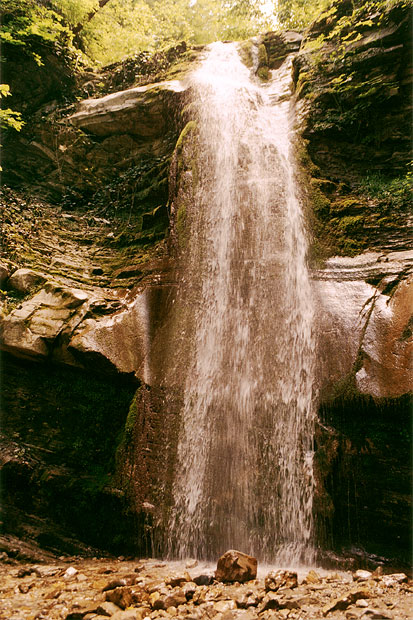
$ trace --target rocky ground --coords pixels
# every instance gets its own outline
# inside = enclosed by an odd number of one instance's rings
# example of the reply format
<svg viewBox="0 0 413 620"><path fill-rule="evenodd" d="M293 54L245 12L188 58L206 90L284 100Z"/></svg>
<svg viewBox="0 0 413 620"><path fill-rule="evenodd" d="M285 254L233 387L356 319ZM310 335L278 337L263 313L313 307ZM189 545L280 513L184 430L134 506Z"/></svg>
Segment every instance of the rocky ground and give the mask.
<svg viewBox="0 0 413 620"><path fill-rule="evenodd" d="M184 563L163 562L153 559L102 558L98 559L62 558L52 563L38 564L22 564L10 559L3 553L3 562L0 566L1 591L0 620L43 620L47 619L82 620L103 620L110 617L114 620L153 620L163 618L198 620L213 618L217 620L281 620L285 619L316 620L325 617L332 620L373 619L407 620L413 613L413 582L403 573L382 576L380 569L372 573L367 571L333 573L315 569L296 573L258 568L258 578L241 583L223 583L214 579L214 567L197 564L195 560Z"/></svg>

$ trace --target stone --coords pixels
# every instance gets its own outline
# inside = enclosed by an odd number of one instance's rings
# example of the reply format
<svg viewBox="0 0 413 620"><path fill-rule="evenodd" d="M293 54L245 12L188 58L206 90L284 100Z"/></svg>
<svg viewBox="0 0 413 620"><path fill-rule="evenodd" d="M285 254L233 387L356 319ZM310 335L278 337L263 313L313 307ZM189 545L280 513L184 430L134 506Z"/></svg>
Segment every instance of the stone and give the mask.
<svg viewBox="0 0 413 620"><path fill-rule="evenodd" d="M186 562L185 567L188 569L194 568L198 565L198 561L195 559L191 559Z"/></svg>
<svg viewBox="0 0 413 620"><path fill-rule="evenodd" d="M115 614L111 616L111 620L141 620L144 618L143 613L145 613L141 610L137 609L129 609L125 611L119 611L115 613Z"/></svg>
<svg viewBox="0 0 413 620"><path fill-rule="evenodd" d="M386 610L370 609L366 609L364 612L362 617L366 619L379 620L393 620L393 617L394 618L392 614Z"/></svg>
<svg viewBox="0 0 413 620"><path fill-rule="evenodd" d="M16 271L9 277L8 282L8 286L13 289L20 293L25 295L29 293L47 281L47 277L43 274L35 271L31 269L21 268Z"/></svg>
<svg viewBox="0 0 413 620"><path fill-rule="evenodd" d="M262 600L262 604L259 610L259 613L270 609L274 609L278 610L282 607L281 602L281 597L274 592L269 590Z"/></svg>
<svg viewBox="0 0 413 620"><path fill-rule="evenodd" d="M317 584L321 582L320 576L313 570L310 570L308 574L306 576L304 580L304 583L309 584Z"/></svg>
<svg viewBox="0 0 413 620"><path fill-rule="evenodd" d="M210 575L206 575L202 574L198 576L193 578L193 581L196 585L201 586L205 586L210 585L213 581L213 577Z"/></svg>
<svg viewBox="0 0 413 620"><path fill-rule="evenodd" d="M168 577L165 581L165 584L174 587L180 586L186 582L188 582L188 574L184 575L172 575Z"/></svg>
<svg viewBox="0 0 413 620"><path fill-rule="evenodd" d="M48 282L43 289L12 311L1 323L1 343L2 349L19 357L39 358L49 356L51 346L63 331L73 329L79 322L81 318L78 312L82 312L80 308L88 299L88 294L80 290L61 286Z"/></svg>
<svg viewBox="0 0 413 620"><path fill-rule="evenodd" d="M113 603L122 609L126 609L126 607L132 606L133 600L132 591L130 587L117 587L117 588L107 591L105 595L105 600Z"/></svg>
<svg viewBox="0 0 413 620"><path fill-rule="evenodd" d="M238 582L242 583L256 578L257 574L257 559L239 551L233 550L229 550L219 558L215 575L215 580L226 582Z"/></svg>
<svg viewBox="0 0 413 620"><path fill-rule="evenodd" d="M94 369L99 365L104 370L114 372L135 373L143 379L145 365L146 343L145 336L146 332L145 327L146 299L144 294L138 294L129 302L128 306L121 311L106 315L90 318L86 317L76 328L73 332L68 343L68 352L84 367Z"/></svg>
<svg viewBox="0 0 413 620"><path fill-rule="evenodd" d="M192 581L190 581L183 584L182 589L188 601L189 600L193 597L193 596L197 588L197 585Z"/></svg>
<svg viewBox="0 0 413 620"><path fill-rule="evenodd" d="M353 588L348 592L344 595L338 598L324 606L322 611L324 616L326 616L331 612L337 610L344 610L350 605L354 603L359 599L363 599L370 598L370 593L368 589L362 588Z"/></svg>
<svg viewBox="0 0 413 620"><path fill-rule="evenodd" d="M370 571L362 570L357 570L355 574L354 575L355 580L358 581L366 581L372 578L372 574Z"/></svg>
<svg viewBox="0 0 413 620"><path fill-rule="evenodd" d="M127 584L125 579L116 579L111 581L102 589L102 593L107 591L112 590L118 587L126 586Z"/></svg>
<svg viewBox="0 0 413 620"><path fill-rule="evenodd" d="M236 609L237 607L236 602L232 600L222 600L215 603L214 604L214 608L217 612L221 612L222 613L227 611Z"/></svg>
<svg viewBox="0 0 413 620"><path fill-rule="evenodd" d="M394 573L396 574L384 575L382 578L382 583L387 586L390 587L394 586L398 584L404 583L408 581L407 575L403 573Z"/></svg>
<svg viewBox="0 0 413 620"><path fill-rule="evenodd" d="M113 603L109 601L107 601L100 603L96 608L96 613L101 615L104 616L112 616L117 612L119 611L119 607Z"/></svg>
<svg viewBox="0 0 413 620"><path fill-rule="evenodd" d="M0 286L3 286L8 278L9 278L10 273L9 268L5 265L1 263L0 264Z"/></svg>
<svg viewBox="0 0 413 620"><path fill-rule="evenodd" d="M65 572L63 576L66 579L70 578L76 575L77 575L78 571L77 569L71 566Z"/></svg>
<svg viewBox="0 0 413 620"><path fill-rule="evenodd" d="M278 570L274 571L270 571L265 578L265 589L268 591L276 591L280 589L289 588L294 588L298 586L298 582L297 573L295 572L284 570Z"/></svg>

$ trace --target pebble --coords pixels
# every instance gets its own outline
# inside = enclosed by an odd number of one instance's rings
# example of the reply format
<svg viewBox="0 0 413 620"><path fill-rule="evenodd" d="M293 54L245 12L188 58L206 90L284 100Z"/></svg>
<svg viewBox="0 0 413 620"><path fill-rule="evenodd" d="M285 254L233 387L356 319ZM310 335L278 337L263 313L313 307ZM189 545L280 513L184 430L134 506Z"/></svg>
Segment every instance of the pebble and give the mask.
<svg viewBox="0 0 413 620"><path fill-rule="evenodd" d="M413 592L407 576L403 573L382 576L368 571L336 574L312 570L303 579L286 570L270 571L264 576L242 584L217 582L211 575L204 575L199 584L195 583L196 576L188 574L185 562L180 570L166 562L126 560L86 560L72 558L77 568L63 561L39 566L24 564L11 572L8 564L0 564L0 581L1 585L0 617L10 620L158 620L171 618L183 620L320 620L324 617L328 620L410 620L413 603Z"/></svg>

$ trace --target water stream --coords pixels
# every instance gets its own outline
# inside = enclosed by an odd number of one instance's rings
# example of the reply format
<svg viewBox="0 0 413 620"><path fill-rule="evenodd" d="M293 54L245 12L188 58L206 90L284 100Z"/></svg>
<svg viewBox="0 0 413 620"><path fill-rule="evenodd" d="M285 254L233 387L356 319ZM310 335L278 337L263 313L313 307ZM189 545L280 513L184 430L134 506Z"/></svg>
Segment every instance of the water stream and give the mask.
<svg viewBox="0 0 413 620"><path fill-rule="evenodd" d="M197 169L196 190L187 214L188 242L184 252L180 288L182 331L185 336L185 348L174 353L183 374L181 422L173 488L173 506L169 522L169 556L214 559L231 547L256 555L261 561L293 564L312 561L312 541L314 382L313 298L305 259L307 246L302 211L298 197L291 152L290 64L288 60L264 86L241 61L235 44L212 44L204 60L191 79L199 131L196 144Z"/></svg>

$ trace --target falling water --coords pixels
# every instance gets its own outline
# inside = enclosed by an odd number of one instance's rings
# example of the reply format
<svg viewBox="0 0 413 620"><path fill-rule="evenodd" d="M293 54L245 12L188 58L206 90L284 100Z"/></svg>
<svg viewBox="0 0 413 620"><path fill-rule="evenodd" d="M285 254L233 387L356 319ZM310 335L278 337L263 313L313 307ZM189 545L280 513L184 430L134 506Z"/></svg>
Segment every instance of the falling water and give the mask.
<svg viewBox="0 0 413 620"><path fill-rule="evenodd" d="M168 534L170 556L181 557L193 556L211 560L230 547L257 555L261 560L294 563L311 561L313 476L313 371L314 367L313 306L311 290L305 259L306 245L303 217L295 185L290 139L290 105L288 99L290 66L287 61L267 85L261 85L239 58L235 44L212 44L206 57L191 79L198 119L196 192L186 220L189 232L179 293L181 306L187 306L181 314L187 350L177 350L176 356L185 370L181 424ZM188 333L192 335L188 350Z"/></svg>

